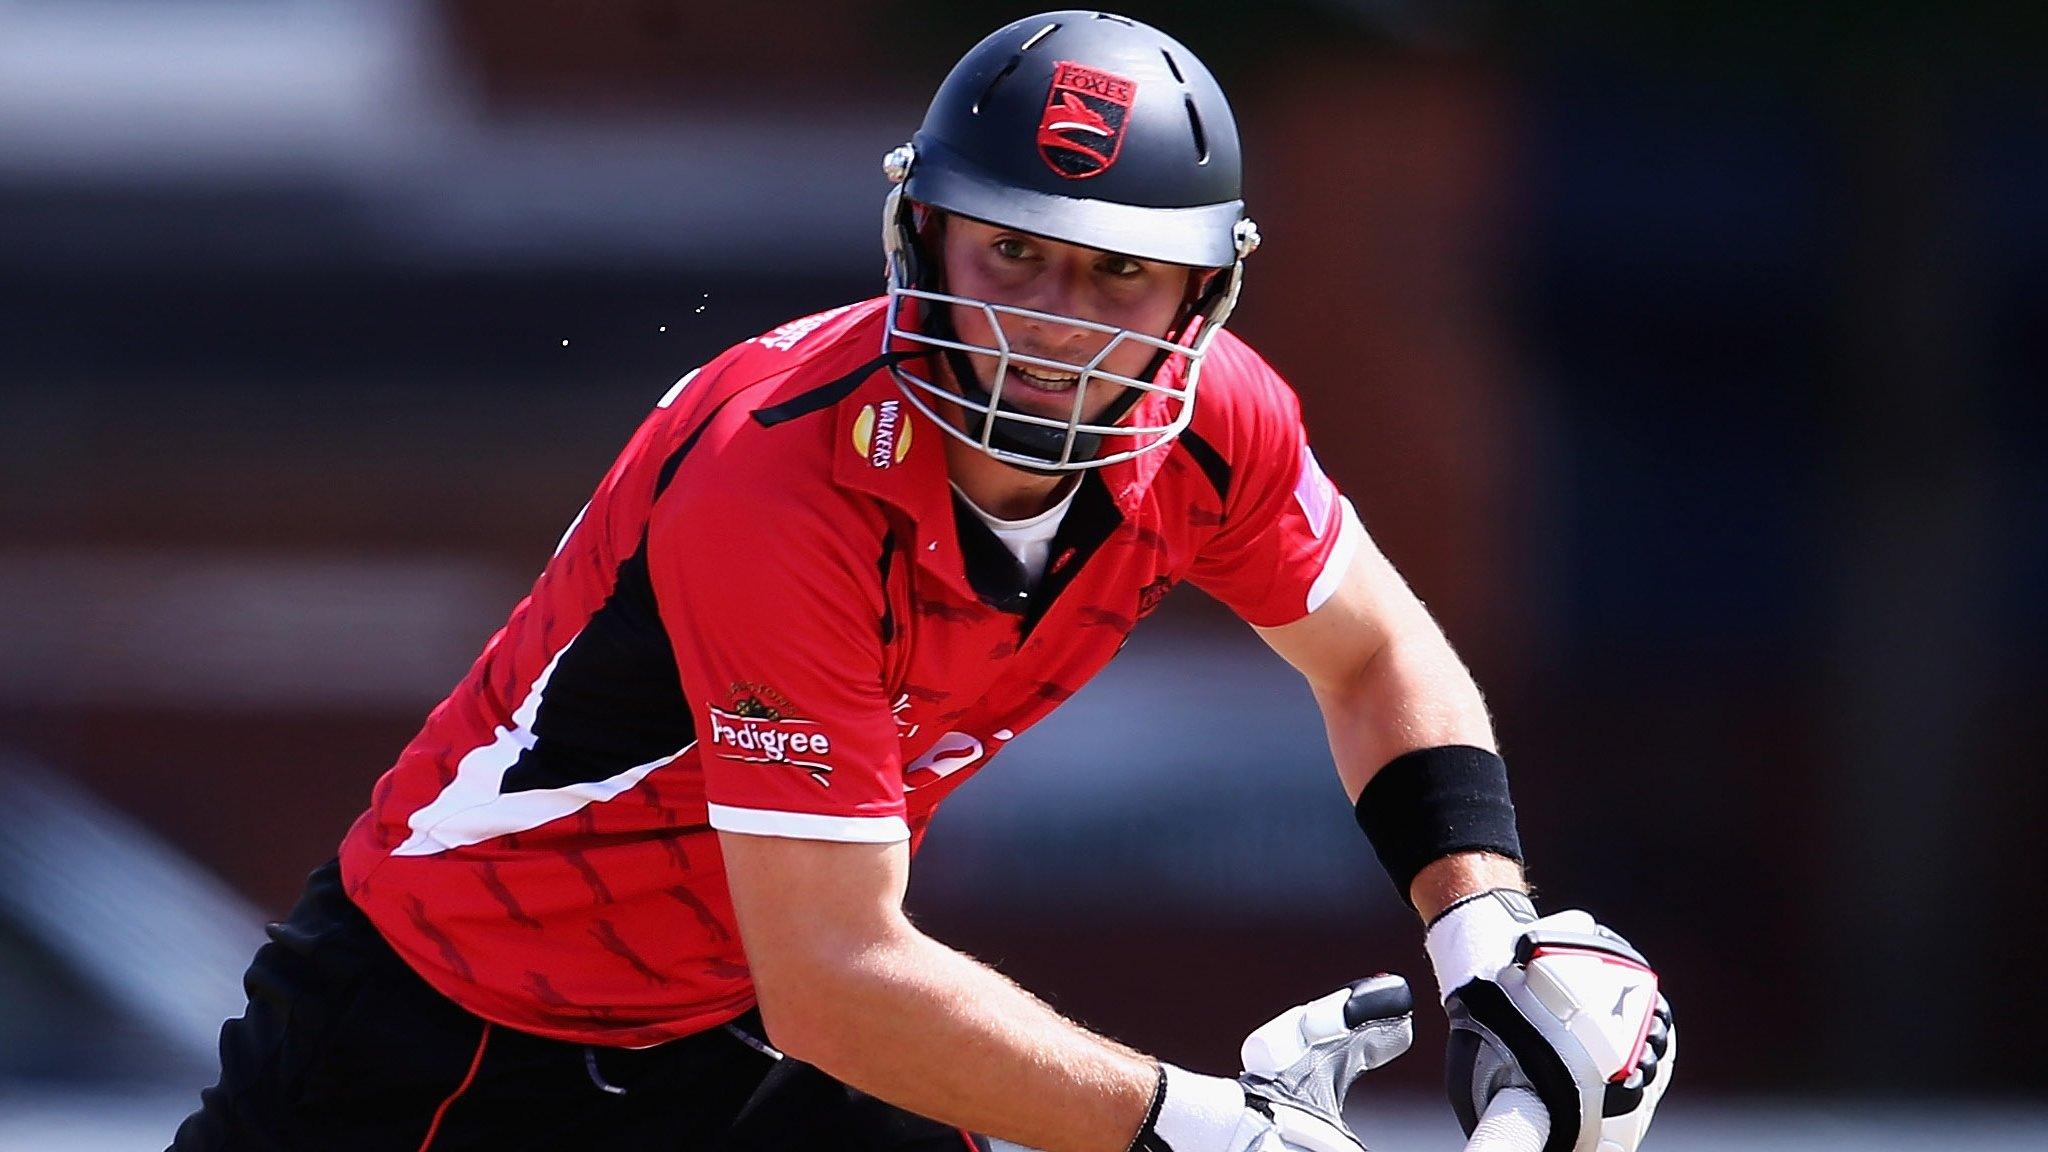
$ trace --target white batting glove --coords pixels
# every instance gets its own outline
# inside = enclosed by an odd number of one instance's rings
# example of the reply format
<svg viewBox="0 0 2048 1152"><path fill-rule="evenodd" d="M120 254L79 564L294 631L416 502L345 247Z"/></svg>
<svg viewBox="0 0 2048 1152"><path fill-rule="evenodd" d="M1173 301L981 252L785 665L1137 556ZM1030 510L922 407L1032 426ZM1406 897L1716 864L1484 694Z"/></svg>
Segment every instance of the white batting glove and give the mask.
<svg viewBox="0 0 2048 1152"><path fill-rule="evenodd" d="M1579 910L1538 918L1525 894L1499 888L1455 904L1431 925L1426 941L1451 1024L1446 1081L1453 1108L1468 1136L1496 1091L1512 1086L1533 1088L1550 1114L1550 1136L1543 1152L1635 1152L1670 1079L1677 1048L1669 1004L1659 992L1656 974L1627 942Z"/></svg>
<svg viewBox="0 0 2048 1152"><path fill-rule="evenodd" d="M1377 975L1283 1012L1252 1033L1241 1047L1244 1071L1238 1081L1196 1075L1164 1064L1164 1093L1156 1112L1133 1145L1134 1152L1364 1152L1364 1145L1342 1124L1342 1099L1359 1076L1400 1056L1412 1044L1412 997L1403 979Z"/></svg>
<svg viewBox="0 0 2048 1152"><path fill-rule="evenodd" d="M1412 1044L1413 997L1404 978L1384 973L1355 982L1307 1004L1283 1012L1248 1036L1240 1050L1244 1071L1240 1079L1247 1091L1271 1102L1277 1118L1283 1110L1309 1113L1342 1131L1356 1144L1340 1118L1345 1097L1360 1076L1401 1056Z"/></svg>
<svg viewBox="0 0 2048 1152"><path fill-rule="evenodd" d="M1356 982L1309 1003L1289 1009L1255 1030L1241 1045L1244 1072L1238 1080L1202 1075L1162 1062L1160 1088L1153 1110L1131 1145L1131 1152L1366 1152L1340 1118L1345 1095L1359 1076L1400 1056L1412 1043L1412 994L1399 976L1381 975ZM1031 1152L1007 1141L991 1140L994 1152Z"/></svg>
<svg viewBox="0 0 2048 1152"><path fill-rule="evenodd" d="M1154 1108L1130 1146L1130 1152L1365 1152L1362 1145L1341 1125L1307 1110L1297 1110L1255 1095L1236 1080L1190 1072L1175 1065L1162 1063ZM991 1139L992 1152L1035 1152L1027 1148L998 1139Z"/></svg>

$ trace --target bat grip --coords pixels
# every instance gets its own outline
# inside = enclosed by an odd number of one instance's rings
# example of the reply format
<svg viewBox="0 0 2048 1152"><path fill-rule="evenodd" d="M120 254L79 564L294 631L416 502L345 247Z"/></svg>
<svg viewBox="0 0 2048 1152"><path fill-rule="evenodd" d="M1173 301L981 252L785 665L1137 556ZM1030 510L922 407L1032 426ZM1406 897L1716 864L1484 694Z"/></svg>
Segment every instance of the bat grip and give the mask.
<svg viewBox="0 0 2048 1152"><path fill-rule="evenodd" d="M1549 1119L1547 1111L1535 1093L1529 1089L1510 1087L1497 1092L1473 1132L1466 1146L1466 1152L1542 1152L1549 1135Z"/></svg>

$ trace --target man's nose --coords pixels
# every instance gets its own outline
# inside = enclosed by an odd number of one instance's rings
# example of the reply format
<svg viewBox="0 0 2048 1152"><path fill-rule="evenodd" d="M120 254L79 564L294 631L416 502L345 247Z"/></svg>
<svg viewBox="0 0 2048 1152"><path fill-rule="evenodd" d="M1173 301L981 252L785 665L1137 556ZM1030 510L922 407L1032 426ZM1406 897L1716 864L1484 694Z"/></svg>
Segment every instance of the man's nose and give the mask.
<svg viewBox="0 0 2048 1152"><path fill-rule="evenodd" d="M1032 305L1034 311L1052 316L1093 320L1089 303L1090 279L1087 267L1065 268L1044 278L1044 288ZM1090 349L1101 344L1103 334L1084 327L1034 316L1025 321L1028 331L1036 342L1052 350Z"/></svg>

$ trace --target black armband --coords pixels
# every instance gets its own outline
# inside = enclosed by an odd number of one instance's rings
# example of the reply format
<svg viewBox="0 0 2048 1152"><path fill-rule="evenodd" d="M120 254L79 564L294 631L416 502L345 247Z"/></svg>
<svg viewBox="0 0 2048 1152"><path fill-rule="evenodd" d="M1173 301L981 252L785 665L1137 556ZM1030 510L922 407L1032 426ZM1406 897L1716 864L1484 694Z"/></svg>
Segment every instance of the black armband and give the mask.
<svg viewBox="0 0 2048 1152"><path fill-rule="evenodd" d="M1419 750L1400 756L1381 769L1365 786L1355 807L1355 816L1403 900L1411 902L1410 887L1421 870L1437 860L1459 852L1483 851L1519 862L1523 860L1504 762L1497 754L1480 748L1458 745Z"/></svg>

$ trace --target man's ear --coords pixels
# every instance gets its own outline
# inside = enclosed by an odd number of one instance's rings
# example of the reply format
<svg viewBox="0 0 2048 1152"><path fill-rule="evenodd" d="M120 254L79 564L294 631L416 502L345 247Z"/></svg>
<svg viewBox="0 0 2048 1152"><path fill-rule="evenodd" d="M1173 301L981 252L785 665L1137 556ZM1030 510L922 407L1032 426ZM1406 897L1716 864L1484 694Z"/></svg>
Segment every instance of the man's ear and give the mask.
<svg viewBox="0 0 2048 1152"><path fill-rule="evenodd" d="M930 290L944 290L945 279L943 261L945 225L948 213L919 202L910 202L910 245L919 282L914 286Z"/></svg>
<svg viewBox="0 0 2048 1152"><path fill-rule="evenodd" d="M1182 322L1198 311L1208 297L1218 278L1226 269L1194 267L1189 269L1187 287L1182 304Z"/></svg>

